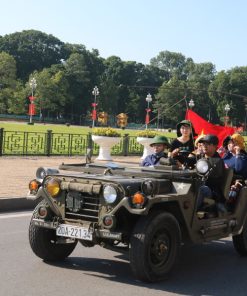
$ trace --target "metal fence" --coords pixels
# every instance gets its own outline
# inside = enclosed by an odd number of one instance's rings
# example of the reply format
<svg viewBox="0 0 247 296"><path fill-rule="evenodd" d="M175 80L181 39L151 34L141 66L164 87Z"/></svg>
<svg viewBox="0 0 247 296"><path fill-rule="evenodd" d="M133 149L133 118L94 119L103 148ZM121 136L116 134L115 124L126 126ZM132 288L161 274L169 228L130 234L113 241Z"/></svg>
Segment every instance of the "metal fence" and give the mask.
<svg viewBox="0 0 247 296"><path fill-rule="evenodd" d="M46 132L34 132L12 131L5 131L2 127L0 130L0 156L29 156L33 155L40 156L53 156L64 155L68 156L85 155L88 147L92 149L93 155L98 155L99 151L99 146L92 141L91 133L85 134L53 133L51 129ZM136 142L136 136L131 136L127 134L121 137L120 143L114 146L110 152L114 155L121 155L125 156L130 155L141 155L143 151L143 146Z"/></svg>

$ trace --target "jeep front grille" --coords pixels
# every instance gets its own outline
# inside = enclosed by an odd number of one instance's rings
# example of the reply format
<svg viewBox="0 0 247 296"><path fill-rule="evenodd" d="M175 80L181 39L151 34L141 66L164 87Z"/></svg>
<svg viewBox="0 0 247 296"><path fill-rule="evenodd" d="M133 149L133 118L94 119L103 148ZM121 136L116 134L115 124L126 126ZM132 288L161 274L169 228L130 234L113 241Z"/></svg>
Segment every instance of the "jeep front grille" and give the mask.
<svg viewBox="0 0 247 296"><path fill-rule="evenodd" d="M99 196L97 195L91 195L87 193L83 193L75 191L69 191L66 196L65 218L72 219L78 219L91 222L97 222L98 220L99 206Z"/></svg>

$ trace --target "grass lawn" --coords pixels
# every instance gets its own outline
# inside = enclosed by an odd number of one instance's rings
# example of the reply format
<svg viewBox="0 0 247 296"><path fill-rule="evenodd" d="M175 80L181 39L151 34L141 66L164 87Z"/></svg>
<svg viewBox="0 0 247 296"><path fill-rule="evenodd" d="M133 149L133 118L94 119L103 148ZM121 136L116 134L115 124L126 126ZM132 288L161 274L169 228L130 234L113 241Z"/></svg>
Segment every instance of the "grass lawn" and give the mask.
<svg viewBox="0 0 247 296"><path fill-rule="evenodd" d="M5 122L7 121L1 122L0 120L0 128L4 128L5 131L12 131L33 132L47 132L47 130L52 130L53 133L79 134L86 134L90 132L92 132L92 128L90 128L86 126L77 126L73 125L67 126L64 124L49 124L35 123L34 125L30 125L25 122ZM138 130L126 129L124 130L120 129L117 129L122 135L127 134L131 136L136 136L136 134L140 131ZM172 137L173 138L177 136L173 133L165 132L158 132L168 137Z"/></svg>

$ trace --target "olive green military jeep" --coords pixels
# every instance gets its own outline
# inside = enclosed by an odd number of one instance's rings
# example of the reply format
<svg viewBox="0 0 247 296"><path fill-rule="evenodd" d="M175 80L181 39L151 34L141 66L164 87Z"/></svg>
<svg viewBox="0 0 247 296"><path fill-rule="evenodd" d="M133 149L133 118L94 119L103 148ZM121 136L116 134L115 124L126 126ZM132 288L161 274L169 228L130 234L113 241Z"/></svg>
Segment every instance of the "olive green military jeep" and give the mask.
<svg viewBox="0 0 247 296"><path fill-rule="evenodd" d="M41 200L35 209L29 226L29 239L32 250L39 257L46 261L62 260L69 256L79 242L85 247L92 247L97 244L115 251L125 246L129 253L130 264L135 277L141 280L149 282L164 280L170 272L175 263L182 245L188 243L199 243L222 238L232 235L234 248L241 255L247 255L247 187L243 186L235 203L226 213L218 213L215 204L211 204L203 211L197 212L197 193L199 188L204 182L210 170L209 164L204 158L197 162L195 170L182 170L173 166L137 167L123 167L113 163L104 165L90 164L62 164L59 169L39 168L36 173L36 178L30 182L28 198ZM227 199L233 174L231 170L226 170L224 183L220 185Z"/></svg>

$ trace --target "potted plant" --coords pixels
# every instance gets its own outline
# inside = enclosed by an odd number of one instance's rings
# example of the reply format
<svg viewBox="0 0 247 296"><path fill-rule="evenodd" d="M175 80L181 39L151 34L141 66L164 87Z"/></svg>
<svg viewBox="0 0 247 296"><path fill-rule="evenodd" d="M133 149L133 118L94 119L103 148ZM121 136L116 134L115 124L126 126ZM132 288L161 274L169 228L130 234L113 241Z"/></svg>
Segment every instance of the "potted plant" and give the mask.
<svg viewBox="0 0 247 296"><path fill-rule="evenodd" d="M149 155L153 153L152 148L150 146L151 142L152 144L153 139L157 134L157 132L150 130L144 130L137 133L137 139L136 139L138 143L144 146L143 154L141 158L141 159L145 159L147 155Z"/></svg>
<svg viewBox="0 0 247 296"><path fill-rule="evenodd" d="M95 159L100 160L112 160L111 153L111 148L115 145L119 143L121 139L121 134L114 129L109 127L107 128L94 128L92 131L92 140L97 144L100 146L99 153L98 157Z"/></svg>

